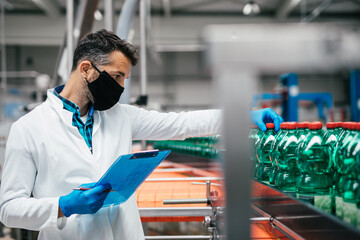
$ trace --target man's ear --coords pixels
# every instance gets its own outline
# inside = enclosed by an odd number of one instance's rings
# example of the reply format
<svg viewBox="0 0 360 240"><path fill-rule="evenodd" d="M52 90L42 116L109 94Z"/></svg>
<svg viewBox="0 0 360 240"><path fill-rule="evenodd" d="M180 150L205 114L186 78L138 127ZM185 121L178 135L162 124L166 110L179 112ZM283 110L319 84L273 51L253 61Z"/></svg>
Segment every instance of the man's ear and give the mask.
<svg viewBox="0 0 360 240"><path fill-rule="evenodd" d="M92 74L93 68L90 61L86 60L85 60L81 62L80 62L78 66L80 73L85 79L89 79L90 75Z"/></svg>

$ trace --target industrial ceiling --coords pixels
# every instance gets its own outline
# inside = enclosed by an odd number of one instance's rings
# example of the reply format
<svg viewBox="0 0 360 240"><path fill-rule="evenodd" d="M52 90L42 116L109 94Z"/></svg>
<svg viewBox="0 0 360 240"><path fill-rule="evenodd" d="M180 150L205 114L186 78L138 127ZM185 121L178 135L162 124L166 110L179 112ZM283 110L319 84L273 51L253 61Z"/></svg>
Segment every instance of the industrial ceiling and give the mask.
<svg viewBox="0 0 360 240"><path fill-rule="evenodd" d="M358 21L360 18L360 0L255 0L261 10L257 17L273 17L279 20L285 20L288 18L303 18L314 11L320 13L315 17L321 21L322 18L339 20L344 19L349 20L353 19ZM168 17L175 16L198 15L236 15L243 16L242 10L249 0L151 0L151 9L152 15L163 15ZM46 15L53 18L65 14L66 10L66 0L6 0L6 10L7 14L29 14ZM114 0L114 8L116 13L120 13L124 1ZM103 0L99 0L99 10L103 12Z"/></svg>

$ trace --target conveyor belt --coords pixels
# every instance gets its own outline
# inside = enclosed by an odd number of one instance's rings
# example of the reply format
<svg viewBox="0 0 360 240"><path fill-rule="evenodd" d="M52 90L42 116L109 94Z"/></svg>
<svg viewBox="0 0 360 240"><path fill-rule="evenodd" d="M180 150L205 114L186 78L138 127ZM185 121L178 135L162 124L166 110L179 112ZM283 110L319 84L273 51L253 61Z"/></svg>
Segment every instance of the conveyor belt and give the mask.
<svg viewBox="0 0 360 240"><path fill-rule="evenodd" d="M209 213L209 208L206 203L188 204L168 204L164 205L163 201L169 199L207 199L207 190L206 185L193 184L193 182L200 183L204 183L207 181L198 179L216 178L216 174L214 173L186 166L186 165L168 162L164 162L149 176L148 181L146 181L141 185L137 191L137 200L142 220L143 222L156 221L204 221L204 212ZM220 195L222 191L219 186L211 186L211 190L216 190ZM188 212L188 216L184 216L184 212ZM211 181L214 183L220 183L220 181ZM199 177L193 181L193 177Z"/></svg>
<svg viewBox="0 0 360 240"><path fill-rule="evenodd" d="M166 199L201 199L207 197L207 190L206 185L191 184L194 182L200 182L205 183L207 179L219 179L219 173L201 170L182 164L168 162L164 162L149 176L149 180L143 183L137 191L137 199L142 222L167 222L204 221L204 216L212 216L213 208L204 203L192 204L168 204L164 205L163 201ZM258 221L255 214L251 222L251 239L261 240L278 239L290 239L268 221ZM221 197L222 195L222 182L217 180L210 181L217 184L211 186L211 190L216 190ZM149 236L149 239L172 239L168 236ZM177 239L189 239L190 236L177 236ZM211 239L204 236L200 239Z"/></svg>

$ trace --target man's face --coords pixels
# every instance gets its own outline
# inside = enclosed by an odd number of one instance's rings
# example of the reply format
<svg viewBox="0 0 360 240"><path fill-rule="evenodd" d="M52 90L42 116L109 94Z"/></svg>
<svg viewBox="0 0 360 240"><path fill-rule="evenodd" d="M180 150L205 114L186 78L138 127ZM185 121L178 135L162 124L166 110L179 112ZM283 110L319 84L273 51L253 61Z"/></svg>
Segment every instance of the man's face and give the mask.
<svg viewBox="0 0 360 240"><path fill-rule="evenodd" d="M102 67L96 66L97 67L98 67L100 71L104 71L105 70L117 83L123 87L124 87L124 81L129 77L131 69L131 63L130 61L122 52L118 51L114 51L114 52L110 54L109 58L110 62L111 63Z"/></svg>
<svg viewBox="0 0 360 240"><path fill-rule="evenodd" d="M129 77L131 69L131 62L122 52L118 51L113 51L109 56L110 64L103 66L96 66L101 72L105 70L120 86L124 87L124 81ZM84 79L88 81L88 82L92 82L96 80L99 76L99 72L92 67L90 61L85 61L79 65L80 72ZM87 84L84 80L85 87L83 88L84 94L90 102L94 103L94 99L87 86Z"/></svg>

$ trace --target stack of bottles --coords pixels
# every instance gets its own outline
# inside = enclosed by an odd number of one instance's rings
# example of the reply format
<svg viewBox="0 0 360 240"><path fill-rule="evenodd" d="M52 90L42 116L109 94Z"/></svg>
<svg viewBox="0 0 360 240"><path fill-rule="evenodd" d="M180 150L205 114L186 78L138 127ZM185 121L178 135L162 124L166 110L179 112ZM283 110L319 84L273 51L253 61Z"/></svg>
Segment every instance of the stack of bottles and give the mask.
<svg viewBox="0 0 360 240"><path fill-rule="evenodd" d="M216 136L202 137L197 137L185 139L184 141L156 141L152 142L154 149L165 150L172 150L173 152L193 155L195 156L208 158L213 159L217 159L219 156L219 146L221 141L220 139L220 135L214 135Z"/></svg>
<svg viewBox="0 0 360 240"><path fill-rule="evenodd" d="M310 203L326 212L331 213L360 229L360 123L350 122L328 122L325 129L321 122L286 122L281 124L280 131L275 132L273 123L266 124L267 131L263 132L254 126L249 134L250 146L250 158L253 164L254 178L259 181L270 185L299 199Z"/></svg>

